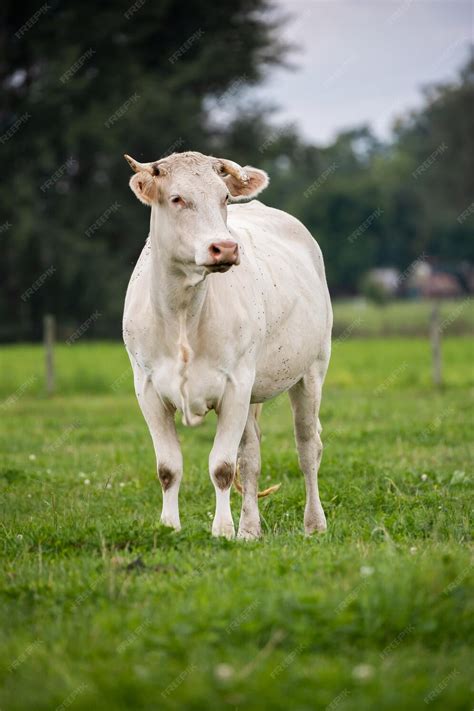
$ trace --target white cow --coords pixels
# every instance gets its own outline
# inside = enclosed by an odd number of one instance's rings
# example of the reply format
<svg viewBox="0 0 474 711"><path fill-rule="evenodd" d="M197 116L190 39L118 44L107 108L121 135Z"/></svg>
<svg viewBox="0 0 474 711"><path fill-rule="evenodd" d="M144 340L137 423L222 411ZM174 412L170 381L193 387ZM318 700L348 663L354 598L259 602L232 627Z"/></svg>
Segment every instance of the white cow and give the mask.
<svg viewBox="0 0 474 711"><path fill-rule="evenodd" d="M260 469L260 435L257 421L258 405L288 390L294 415L296 444L306 485L305 533L326 530L325 516L319 497L317 477L322 453L318 415L322 388L329 361L332 312L321 251L312 236L296 218L253 199L245 204L228 204L255 197L269 184L266 172L195 152L186 152L144 165L125 155L135 173L129 185L140 201L151 207L150 233L130 281L125 301L123 333L133 370L137 398L153 439L163 496L162 523L180 530L178 495L184 465L174 421L178 409L186 426L199 424L209 410L215 410L219 420L208 464L215 490L216 508L211 532L216 536L234 537L234 527L230 505L230 494L238 459L243 497L238 536L247 539L259 537L258 480Z"/></svg>

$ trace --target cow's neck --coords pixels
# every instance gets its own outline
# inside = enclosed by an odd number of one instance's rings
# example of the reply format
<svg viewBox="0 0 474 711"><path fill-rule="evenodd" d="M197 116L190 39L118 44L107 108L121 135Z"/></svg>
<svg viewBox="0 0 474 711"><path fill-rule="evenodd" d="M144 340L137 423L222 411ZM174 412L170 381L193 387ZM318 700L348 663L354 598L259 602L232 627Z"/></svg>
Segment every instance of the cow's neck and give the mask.
<svg viewBox="0 0 474 711"><path fill-rule="evenodd" d="M188 385L189 368L195 354L189 338L197 332L207 293L207 280L201 275L193 275L179 269L163 244L170 244L170 240L165 240L158 230L164 228L159 223L158 217L153 209L150 228L150 237L152 262L151 299L155 314L164 326L164 338L171 353L175 352L178 364L179 386L183 423L192 425L201 421L202 417L193 415L190 408ZM158 234L161 238L158 243Z"/></svg>
<svg viewBox="0 0 474 711"><path fill-rule="evenodd" d="M188 323L200 318L207 291L207 280L200 274L186 272L178 266L172 256L163 245L172 243L172 240L159 239L159 231L165 228L160 224L157 212L153 208L150 226L150 236L152 263L151 298L156 315L166 319L169 325L174 322L178 328L184 314Z"/></svg>

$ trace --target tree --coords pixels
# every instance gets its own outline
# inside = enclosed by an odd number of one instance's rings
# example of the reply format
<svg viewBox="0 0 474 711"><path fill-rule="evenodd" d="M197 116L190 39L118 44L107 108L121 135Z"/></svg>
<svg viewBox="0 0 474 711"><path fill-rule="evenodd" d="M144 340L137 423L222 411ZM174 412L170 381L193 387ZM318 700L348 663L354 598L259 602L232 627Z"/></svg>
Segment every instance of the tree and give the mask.
<svg viewBox="0 0 474 711"><path fill-rule="evenodd" d="M210 0L189 0L184 7L176 0L157 3L126 0L109 5L86 1L73 5L22 3L7 2L3 7L3 59L0 68L3 91L0 113L4 178L0 192L3 252L0 269L3 292L0 302L3 336L38 336L42 312L52 310L63 324L78 324L97 310L104 315L97 323L97 330L119 336L120 316L127 279L147 232L148 215L131 201L127 186L129 170L122 158L125 151L143 160L154 160L168 151L192 149L207 152L213 141L209 128L207 103L211 97L219 98L237 81L243 86L258 83L266 66L283 61L286 49L277 38L278 21L269 21L270 0L237 0L230 4L216 4ZM52 267L55 271L31 297L23 300L20 295Z"/></svg>

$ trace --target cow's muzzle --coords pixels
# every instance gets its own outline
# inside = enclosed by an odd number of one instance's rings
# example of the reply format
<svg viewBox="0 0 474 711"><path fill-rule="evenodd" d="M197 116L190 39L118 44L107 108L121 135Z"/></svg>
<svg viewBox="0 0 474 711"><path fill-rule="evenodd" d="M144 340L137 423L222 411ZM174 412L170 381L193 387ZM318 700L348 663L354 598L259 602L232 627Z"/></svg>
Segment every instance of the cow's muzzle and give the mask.
<svg viewBox="0 0 474 711"><path fill-rule="evenodd" d="M231 240L224 240L222 241L214 242L209 245L208 252L208 260L205 265L213 271L225 271L234 265L238 265L240 261L239 248L237 243Z"/></svg>

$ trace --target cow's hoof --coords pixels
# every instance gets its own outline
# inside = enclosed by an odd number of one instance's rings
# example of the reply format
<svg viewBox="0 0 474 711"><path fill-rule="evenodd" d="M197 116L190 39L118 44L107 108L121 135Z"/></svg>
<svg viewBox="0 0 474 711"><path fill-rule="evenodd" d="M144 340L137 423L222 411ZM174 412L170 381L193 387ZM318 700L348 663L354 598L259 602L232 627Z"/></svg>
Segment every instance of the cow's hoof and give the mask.
<svg viewBox="0 0 474 711"><path fill-rule="evenodd" d="M214 522L212 528L212 535L215 537L223 537L229 540L235 538L235 531L233 523L218 522Z"/></svg>
<svg viewBox="0 0 474 711"><path fill-rule="evenodd" d="M315 533L324 533L327 529L327 525L325 520L323 521L312 522L309 524L305 524L305 535L312 535Z"/></svg>
<svg viewBox="0 0 474 711"><path fill-rule="evenodd" d="M326 519L324 511L321 505L318 505L306 507L304 517L304 526L306 535L311 535L314 533L324 533L327 529Z"/></svg>
<svg viewBox="0 0 474 711"><path fill-rule="evenodd" d="M258 525L250 526L252 525L240 525L237 536L238 539L249 541L259 539L261 534L260 526Z"/></svg>
<svg viewBox="0 0 474 711"><path fill-rule="evenodd" d="M165 526L173 529L177 532L181 531L181 526L179 520L177 522L176 520L169 517L165 516L162 515L160 519L160 523Z"/></svg>

